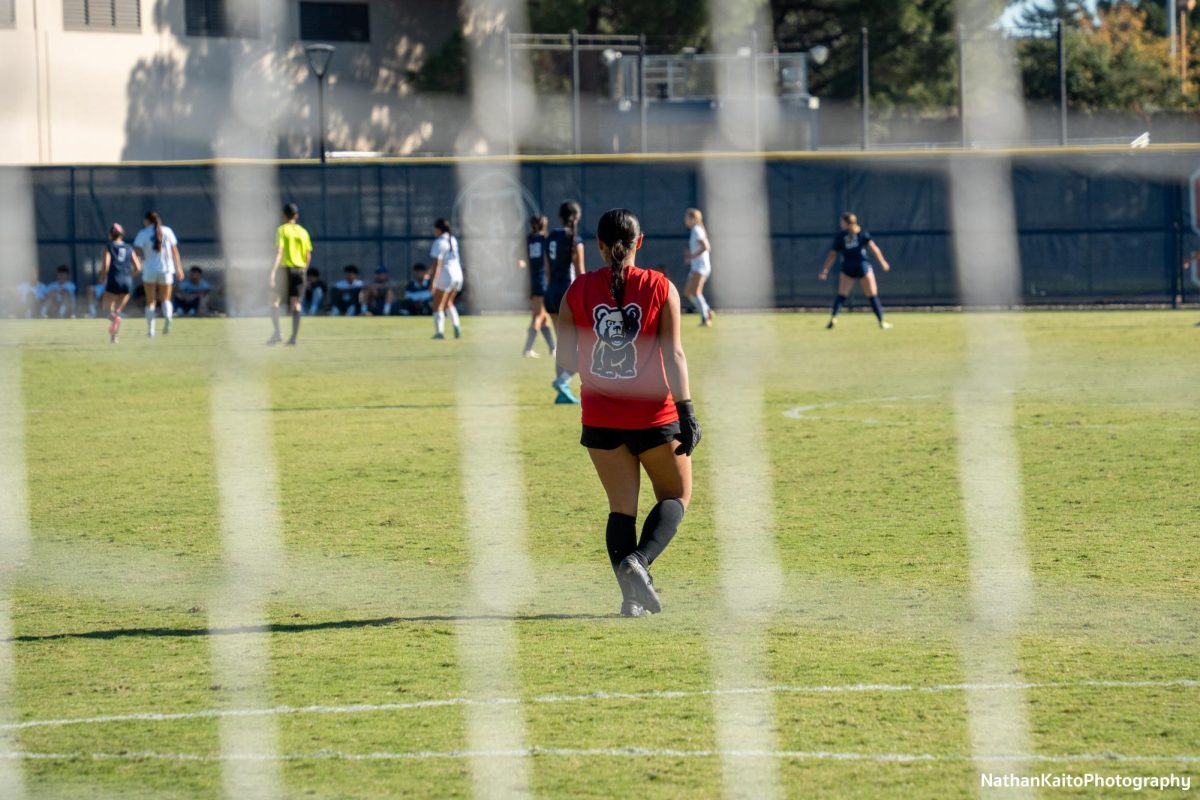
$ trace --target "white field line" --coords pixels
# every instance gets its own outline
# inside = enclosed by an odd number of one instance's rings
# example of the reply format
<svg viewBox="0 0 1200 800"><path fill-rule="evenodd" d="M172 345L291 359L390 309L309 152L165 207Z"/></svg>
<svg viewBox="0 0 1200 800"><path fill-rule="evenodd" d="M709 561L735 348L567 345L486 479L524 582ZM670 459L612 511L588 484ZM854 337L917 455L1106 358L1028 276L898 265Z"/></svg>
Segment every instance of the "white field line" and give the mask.
<svg viewBox="0 0 1200 800"><path fill-rule="evenodd" d="M508 760L544 757L590 758L672 758L742 760L792 760L890 763L965 763L1004 764L1029 762L1054 764L1087 762L1098 763L1200 764L1200 755L1175 754L1152 755L1110 753L982 755L918 753L885 753L787 750L711 749L688 750L664 748L587 748L531 747L526 749L379 752L359 753L328 751L266 755L259 753L224 753L202 754L158 752L52 752L14 751L0 752L0 760L60 760L197 762L206 763L235 761L240 762L462 760Z"/></svg>
<svg viewBox="0 0 1200 800"><path fill-rule="evenodd" d="M25 422L26 410L23 393L21 340L24 323L4 321L0 326L0 724L15 717L16 664L9 591L30 554L30 544L27 469L25 455ZM8 292L31 277L33 268L38 262L36 249L29 232L34 230L34 213L29 170L17 168L0 168L0 284ZM0 797L18 800L26 796L21 764L0 763ZM16 747L15 737L0 732L0 748Z"/></svg>
<svg viewBox="0 0 1200 800"><path fill-rule="evenodd" d="M37 720L0 724L0 730L107 724L129 722L153 722L217 718L233 716L279 716L313 714L352 714L415 710L448 707L567 703L609 701L652 701L720 696L858 694L982 692L1009 692L1030 690L1113 689L1189 689L1200 688L1200 679L1179 679L1163 680L1090 680L1067 682L1006 682L987 684L870 684L746 687L721 689L648 691L636 693L616 692L598 692L569 695L543 695L525 699L514 697L473 698L459 697L398 703L290 706L235 709L211 709L187 712L144 712L86 717Z"/></svg>

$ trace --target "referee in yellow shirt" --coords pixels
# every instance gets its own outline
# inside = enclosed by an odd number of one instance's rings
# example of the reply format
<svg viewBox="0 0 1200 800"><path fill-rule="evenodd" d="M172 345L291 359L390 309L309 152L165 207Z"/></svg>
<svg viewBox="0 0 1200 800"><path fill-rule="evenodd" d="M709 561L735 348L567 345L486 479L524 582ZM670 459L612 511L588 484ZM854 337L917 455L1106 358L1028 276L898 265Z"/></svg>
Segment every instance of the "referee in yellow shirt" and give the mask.
<svg viewBox="0 0 1200 800"><path fill-rule="evenodd" d="M295 203L288 203L283 208L284 223L276 230L277 251L270 275L270 288L275 290L272 305L272 320L274 332L267 344L272 346L282 342L280 327L280 303L286 296L292 316L292 334L286 345L295 346L301 317L301 301L304 288L304 275L311 262L313 249L308 231L298 223L299 211ZM282 266L286 275L281 279L276 275Z"/></svg>

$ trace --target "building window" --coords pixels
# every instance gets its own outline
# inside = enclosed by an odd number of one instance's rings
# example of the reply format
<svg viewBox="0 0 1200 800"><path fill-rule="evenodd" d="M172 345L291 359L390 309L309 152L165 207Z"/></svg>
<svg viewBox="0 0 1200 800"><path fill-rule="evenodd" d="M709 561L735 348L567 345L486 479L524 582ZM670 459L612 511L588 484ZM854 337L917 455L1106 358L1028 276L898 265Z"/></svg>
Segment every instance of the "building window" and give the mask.
<svg viewBox="0 0 1200 800"><path fill-rule="evenodd" d="M309 2L303 1L299 3L300 17L300 39L305 40L359 42L365 43L370 41L369 20L369 11L367 3L347 2Z"/></svg>
<svg viewBox="0 0 1200 800"><path fill-rule="evenodd" d="M135 32L140 30L140 0L63 0L64 29L71 30L108 31Z"/></svg>
<svg viewBox="0 0 1200 800"><path fill-rule="evenodd" d="M257 37L259 28L258 4L254 2L237 2L237 0L185 0L185 35L196 37Z"/></svg>
<svg viewBox="0 0 1200 800"><path fill-rule="evenodd" d="M10 28L15 27L15 0L0 0L0 28Z"/></svg>

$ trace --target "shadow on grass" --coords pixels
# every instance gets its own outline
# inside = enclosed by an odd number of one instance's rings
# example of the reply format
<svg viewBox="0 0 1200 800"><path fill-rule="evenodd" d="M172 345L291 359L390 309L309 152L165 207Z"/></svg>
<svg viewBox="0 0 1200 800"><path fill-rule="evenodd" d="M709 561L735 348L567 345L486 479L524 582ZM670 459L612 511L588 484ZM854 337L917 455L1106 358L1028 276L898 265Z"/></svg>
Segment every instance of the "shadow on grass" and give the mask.
<svg viewBox="0 0 1200 800"><path fill-rule="evenodd" d="M256 633L283 634L302 633L315 631L385 627L398 624L411 623L485 621L528 622L574 620L599 620L620 618L615 614L528 614L506 615L431 615L400 617L387 617L359 620L341 620L307 623L289 623L221 628L131 628L37 635L26 635L11 637L5 641L20 643L28 643L70 639L108 640L129 637L195 637L237 635Z"/></svg>

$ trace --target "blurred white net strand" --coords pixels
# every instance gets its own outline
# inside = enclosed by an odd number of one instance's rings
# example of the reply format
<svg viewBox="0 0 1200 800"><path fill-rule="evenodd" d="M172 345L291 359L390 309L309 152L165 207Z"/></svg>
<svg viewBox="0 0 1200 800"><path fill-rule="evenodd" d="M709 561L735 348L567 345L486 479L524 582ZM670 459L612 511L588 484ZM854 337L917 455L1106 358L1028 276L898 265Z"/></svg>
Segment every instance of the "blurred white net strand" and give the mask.
<svg viewBox="0 0 1200 800"><path fill-rule="evenodd" d="M962 654L966 683L981 684L1009 681L1019 674L1018 652L1020 627L1032 604L1032 584L1023 535L1023 513L1019 453L1014 431L1014 392L1025 349L1020 318L1002 310L1018 305L1020 279L1010 159L1000 157L982 158L966 156L949 161L955 255L964 304L967 363L955 400L961 489L968 537L972 614L963 631ZM1018 141L1026 128L1012 44L989 29L994 21L994 6L985 0L957 0L957 14L964 31L964 110L970 127L1000 141ZM972 751L982 772L987 758L1032 753L1025 692L989 693L967 689L966 696ZM1028 771L1028 764L1017 760L1008 768L1019 775ZM1003 789L1004 797L1030 795L1027 790ZM972 312L970 307L997 307L1001 312Z"/></svg>
<svg viewBox="0 0 1200 800"><path fill-rule="evenodd" d="M266 707L270 705L268 598L284 567L280 534L279 495L272 434L271 403L261 320L231 320L226 327L226 338L215 359L212 387L211 423L220 503L223 576L213 587L208 606L209 629L248 628L246 634L209 636L214 677L229 708ZM273 232L281 219L277 170L273 165L225 165L217 166L219 197L218 224L221 247L227 258L226 284L229 295L244 303L249 298L262 298L274 252ZM230 106L217 143L218 157L273 159L277 122L268 109L277 108L279 69L272 61L281 54L279 35L283 22L283 5L277 0L259 3L263 37L234 47ZM221 760L222 781L226 797L270 798L283 796L276 719L233 716L220 718L218 726L221 751L224 756L257 755L260 759L237 757ZM287 281L282 269L276 281Z"/></svg>
<svg viewBox="0 0 1200 800"><path fill-rule="evenodd" d="M782 573L775 545L771 476L764 416L765 365L770 362L769 336L761 335L769 321L758 316L736 320L737 331L716 325L717 359L698 386L708 438L705 453L713 471L714 513L723 606L715 615L709 637L715 688L769 685L765 631L782 591ZM716 76L719 95L718 132L710 147L747 153L743 159L703 159L701 170L702 194L716 269L737 267L737 278L721 282L721 302L733 308L763 310L770 308L774 290L765 173L759 150L762 120L771 123L772 83L760 77L756 43L771 40L765 2L744 8L719 0L709 0L709 14L718 54L739 57L732 68L719 70ZM774 698L767 694L737 696L723 693L714 696L717 747L722 753L723 795L728 798L773 798L782 796L778 760L768 755L778 750ZM763 754L749 757L733 756L739 751Z"/></svg>
<svg viewBox="0 0 1200 800"><path fill-rule="evenodd" d="M526 550L525 489L521 464L509 341L475 335L465 332L470 354L458 379L456 400L462 485L470 560L469 590L456 631L464 693L469 697L520 696L521 674L513 615L529 595L533 574ZM460 135L456 150L467 156L483 151L504 151L508 145L508 96L494 33L507 26L516 31L526 30L524 5L516 0L470 0L463 5L464 31L470 43L469 70L472 125ZM523 705L475 705L466 707L467 749L475 753L506 752L511 755L470 757L474 794L479 798L527 797L532 793L532 765L529 757ZM492 285L512 268L496 255L516 254L521 238L522 215L505 203L463 202L460 227L475 234L464 238L463 257L475 286ZM456 164L456 177L461 198L501 172L501 185L520 186L514 163L483 164L467 160ZM533 99L523 58L514 63L512 102L520 111L512 115L515 120L529 119ZM487 271L504 271L491 277Z"/></svg>
<svg viewBox="0 0 1200 800"><path fill-rule="evenodd" d="M21 323L8 322L0 326L0 415L0 724L15 719L16 666L12 639L13 631L9 590L18 570L28 557L30 546L26 464L24 443L25 411L22 389ZM29 276L16 273L38 262L30 232L35 230L32 194L28 170L21 168L0 169L0 287L14 287ZM20 800L25 796L22 766L18 760L0 758L0 796ZM15 732L0 730L0 751L18 752L18 738Z"/></svg>

